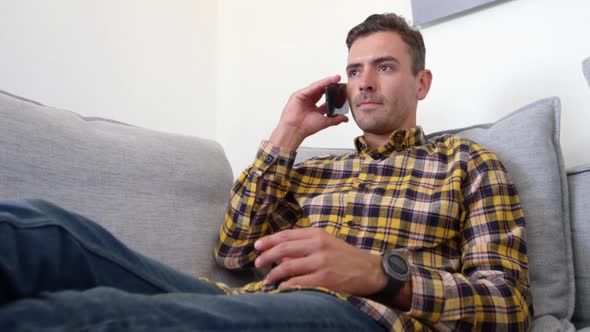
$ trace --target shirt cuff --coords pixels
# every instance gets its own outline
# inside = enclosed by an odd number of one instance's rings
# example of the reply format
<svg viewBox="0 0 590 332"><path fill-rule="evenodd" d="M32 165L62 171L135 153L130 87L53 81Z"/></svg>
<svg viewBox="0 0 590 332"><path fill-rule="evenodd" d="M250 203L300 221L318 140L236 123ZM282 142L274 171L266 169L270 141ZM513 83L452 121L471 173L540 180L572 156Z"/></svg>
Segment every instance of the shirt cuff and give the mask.
<svg viewBox="0 0 590 332"><path fill-rule="evenodd" d="M412 282L412 302L410 311L406 313L415 319L428 321L432 323L436 323L440 320L445 304L445 290L443 278L440 274L435 271L417 266L411 266Z"/></svg>
<svg viewBox="0 0 590 332"><path fill-rule="evenodd" d="M254 162L253 167L262 172L273 171L274 173L287 174L292 167L294 163L296 155L296 151L281 147L275 146L267 140L263 140L261 143Z"/></svg>

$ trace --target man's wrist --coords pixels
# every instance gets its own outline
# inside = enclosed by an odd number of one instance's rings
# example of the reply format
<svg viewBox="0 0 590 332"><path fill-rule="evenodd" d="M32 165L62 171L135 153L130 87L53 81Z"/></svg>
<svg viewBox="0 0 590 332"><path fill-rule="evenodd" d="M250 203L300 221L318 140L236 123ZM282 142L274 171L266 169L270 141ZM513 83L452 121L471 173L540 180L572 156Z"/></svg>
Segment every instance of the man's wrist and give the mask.
<svg viewBox="0 0 590 332"><path fill-rule="evenodd" d="M299 129L282 125L278 125L273 131L270 138L269 137L269 142L275 146L288 149L294 151L296 151L305 138L305 136L301 134Z"/></svg>
<svg viewBox="0 0 590 332"><path fill-rule="evenodd" d="M411 273L410 266L406 259L396 251L390 251L385 253L381 259L381 262L375 285L379 285L380 290L372 296L372 298L388 306L397 308L406 311L410 310L412 302L412 292Z"/></svg>
<svg viewBox="0 0 590 332"><path fill-rule="evenodd" d="M397 294L387 299L381 291L368 298L370 298L388 306L391 307L400 309L404 311L408 311L411 309L412 299L412 284L410 278L404 285Z"/></svg>

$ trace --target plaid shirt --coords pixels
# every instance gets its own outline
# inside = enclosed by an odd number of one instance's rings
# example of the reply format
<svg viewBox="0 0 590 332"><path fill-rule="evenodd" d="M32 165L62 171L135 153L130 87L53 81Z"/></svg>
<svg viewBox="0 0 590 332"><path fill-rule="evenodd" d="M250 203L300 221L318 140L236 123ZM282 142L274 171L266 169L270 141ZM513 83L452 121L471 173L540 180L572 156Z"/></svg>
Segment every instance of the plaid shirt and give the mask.
<svg viewBox="0 0 590 332"><path fill-rule="evenodd" d="M393 132L387 145L371 151L362 136L355 139L356 151L339 156L317 157L294 166L295 152L276 147L266 140L262 143L254 163L244 171L235 183L225 220L215 252L217 261L229 269L251 268L257 255L252 244L260 237L288 228L317 227L371 254L382 255L387 249L402 248L411 265L412 293L411 309L407 311L391 308L369 299L335 292L321 288L312 289L332 294L353 304L392 331L455 330L476 331L526 331L530 326L532 304L528 280L525 222L517 193L508 174L496 155L473 142L448 134L428 142L420 127ZM227 291L230 293L295 291L304 287L281 290L265 280Z"/></svg>

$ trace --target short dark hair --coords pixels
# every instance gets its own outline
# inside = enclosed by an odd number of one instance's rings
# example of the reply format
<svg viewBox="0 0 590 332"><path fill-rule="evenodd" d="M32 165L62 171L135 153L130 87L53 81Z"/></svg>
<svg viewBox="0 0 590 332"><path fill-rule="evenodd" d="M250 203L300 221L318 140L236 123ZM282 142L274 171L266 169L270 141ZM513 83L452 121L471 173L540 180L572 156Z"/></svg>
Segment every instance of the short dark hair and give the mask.
<svg viewBox="0 0 590 332"><path fill-rule="evenodd" d="M425 54L426 52L423 38L420 31L410 26L404 18L393 13L386 13L384 14L374 14L370 16L363 22L352 28L349 32L346 39L346 44L349 50L354 42L359 38L364 37L377 32L388 31L397 32L401 37L407 46L411 57L413 61L412 68L413 74L417 75L420 71L425 69Z"/></svg>

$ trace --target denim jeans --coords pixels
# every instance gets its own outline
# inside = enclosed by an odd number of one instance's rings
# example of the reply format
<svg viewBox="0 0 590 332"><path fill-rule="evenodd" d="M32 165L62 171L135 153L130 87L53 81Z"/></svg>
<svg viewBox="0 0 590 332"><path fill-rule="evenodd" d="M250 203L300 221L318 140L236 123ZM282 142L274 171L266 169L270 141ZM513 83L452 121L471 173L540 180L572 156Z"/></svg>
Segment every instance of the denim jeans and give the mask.
<svg viewBox="0 0 590 332"><path fill-rule="evenodd" d="M226 295L216 287L174 270L129 249L101 226L83 217L41 200L21 200L17 201L0 201L0 331L260 331L383 331L383 327L367 315L350 304L327 294L311 291L302 291L278 294L260 294Z"/></svg>

